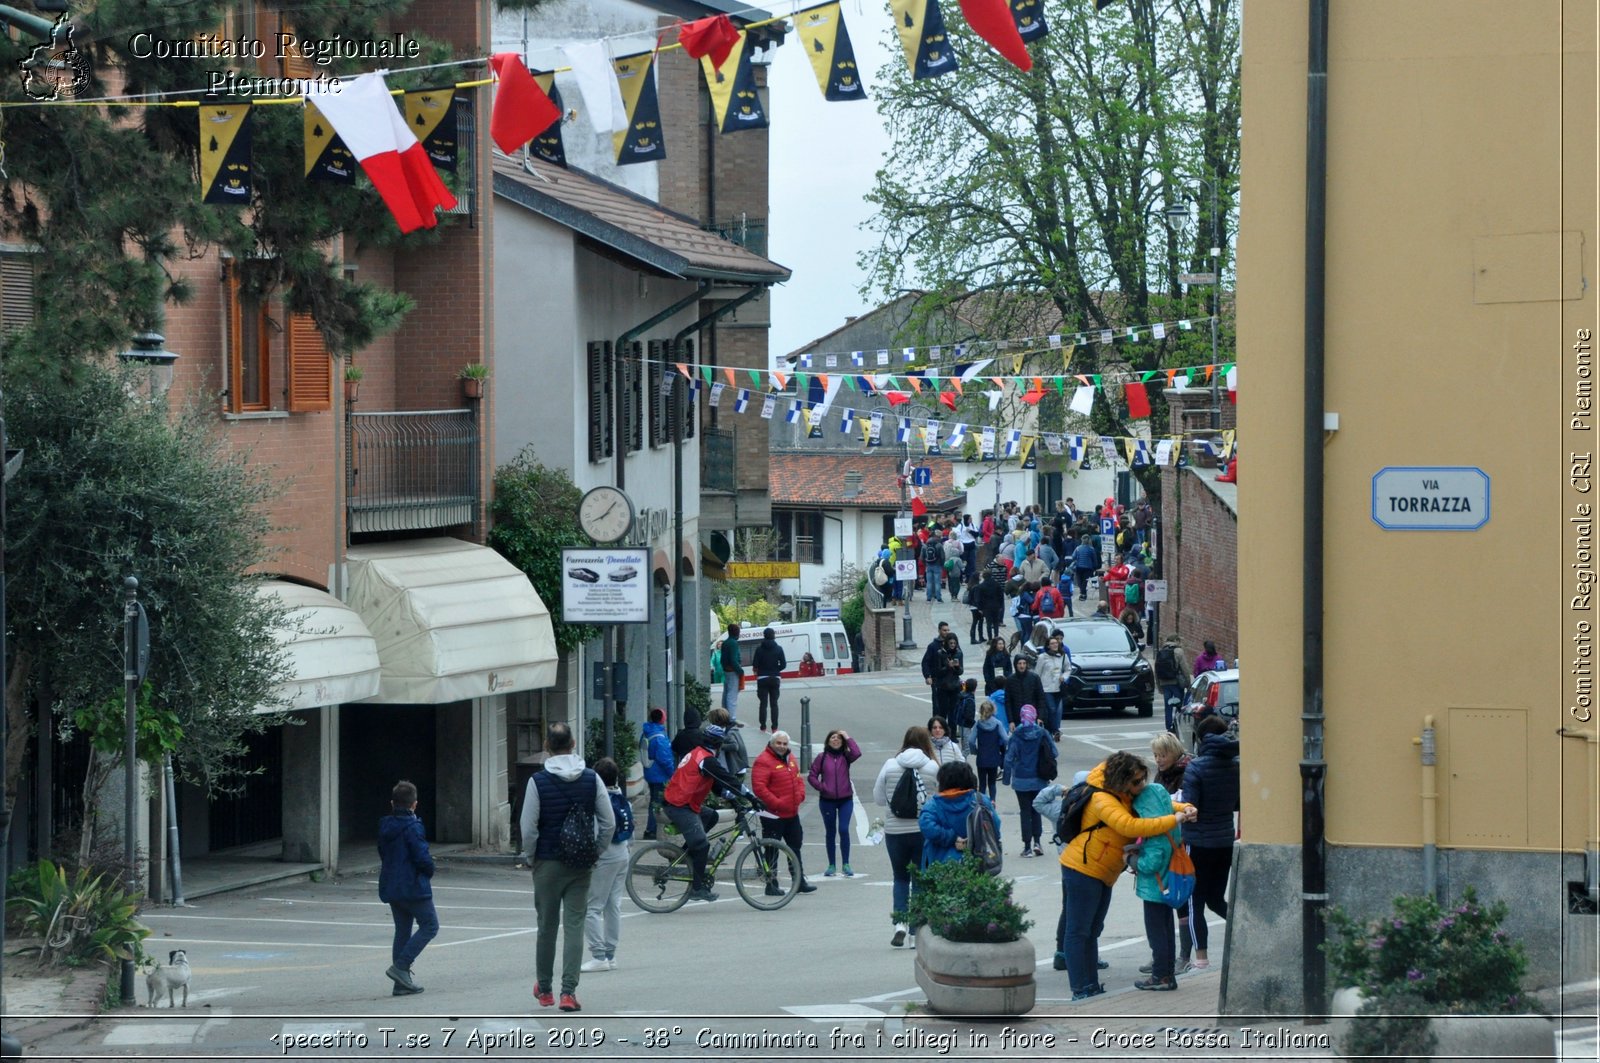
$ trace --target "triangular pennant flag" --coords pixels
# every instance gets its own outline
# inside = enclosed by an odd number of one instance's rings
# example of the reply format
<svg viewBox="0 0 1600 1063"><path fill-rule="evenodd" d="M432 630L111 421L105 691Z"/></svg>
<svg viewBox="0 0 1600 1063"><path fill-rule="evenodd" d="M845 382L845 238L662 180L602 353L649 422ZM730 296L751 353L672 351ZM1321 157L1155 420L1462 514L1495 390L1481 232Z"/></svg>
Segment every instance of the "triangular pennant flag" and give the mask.
<svg viewBox="0 0 1600 1063"><path fill-rule="evenodd" d="M540 86L518 55L511 53L497 53L490 56L489 62L497 80L494 97L490 128L491 137L502 152L509 155L560 120L561 111Z"/></svg>
<svg viewBox="0 0 1600 1063"><path fill-rule="evenodd" d="M307 101L304 108L304 175L308 180L350 184L354 182L357 169L355 158L334 131L332 126L312 102Z"/></svg>
<svg viewBox="0 0 1600 1063"><path fill-rule="evenodd" d="M674 362L675 367L684 378L692 381L692 377L687 363L681 362Z"/></svg>
<svg viewBox="0 0 1600 1063"><path fill-rule="evenodd" d="M761 390L761 371L752 369L746 371L751 379L753 387L757 390Z"/></svg>
<svg viewBox="0 0 1600 1063"><path fill-rule="evenodd" d="M777 371L769 371L769 375L774 383L774 390L784 390L787 386L787 374L781 373ZM757 382L759 387L759 380Z"/></svg>
<svg viewBox="0 0 1600 1063"><path fill-rule="evenodd" d="M719 133L727 134L745 130L767 128L768 120L759 96L751 57L754 49L749 32L741 32L724 62L715 63L710 55L702 56L701 61Z"/></svg>
<svg viewBox="0 0 1600 1063"><path fill-rule="evenodd" d="M907 380L911 387L913 392L919 395L921 394L921 384L919 378L914 375L908 375Z"/></svg>
<svg viewBox="0 0 1600 1063"><path fill-rule="evenodd" d="M825 101L845 101L867 98L839 3L833 2L794 12L793 16L802 47L806 51Z"/></svg>
<svg viewBox="0 0 1600 1063"><path fill-rule="evenodd" d="M200 173L203 203L248 206L252 193L251 170L251 104L202 104L197 108L201 145Z"/></svg>
<svg viewBox="0 0 1600 1063"><path fill-rule="evenodd" d="M429 89L407 92L402 95L404 114L413 133L421 143L430 160L437 169L452 173L456 171L458 155L458 130L455 106L456 98L453 86L440 89Z"/></svg>
<svg viewBox="0 0 1600 1063"><path fill-rule="evenodd" d="M1020 37L1023 42L1031 42L1045 36L1048 31L1043 9L1043 0L1012 0L1010 5Z"/></svg>
<svg viewBox="0 0 1600 1063"><path fill-rule="evenodd" d="M1075 350L1076 344L1067 344L1063 350L1063 370L1070 369L1070 365L1073 354Z"/></svg>
<svg viewBox="0 0 1600 1063"><path fill-rule="evenodd" d="M960 0L960 6L972 30L1011 63L1024 72L1031 70L1033 64L1011 12L1008 0Z"/></svg>
<svg viewBox="0 0 1600 1063"><path fill-rule="evenodd" d="M613 59L612 64L627 118L625 127L613 132L612 145L614 156L618 166L663 160L666 156L658 93L654 67L655 51L648 51Z"/></svg>
<svg viewBox="0 0 1600 1063"><path fill-rule="evenodd" d="M750 398L750 391L746 389L738 389L736 396L734 410L735 413L744 413L748 406Z"/></svg>
<svg viewBox="0 0 1600 1063"><path fill-rule="evenodd" d="M727 384L731 386L736 386L737 382L735 378L735 370L731 367L724 367L723 371Z"/></svg>
<svg viewBox="0 0 1600 1063"><path fill-rule="evenodd" d="M951 48L938 0L889 0L896 28L913 81L953 72L960 67Z"/></svg>
<svg viewBox="0 0 1600 1063"><path fill-rule="evenodd" d="M907 393L898 391L886 391L882 393L891 406L896 406L910 402L910 397Z"/></svg>
<svg viewBox="0 0 1600 1063"><path fill-rule="evenodd" d="M947 407L953 412L957 410L957 398L954 392L940 392L938 399L939 402Z"/></svg>
<svg viewBox="0 0 1600 1063"><path fill-rule="evenodd" d="M548 127L536 134L529 147L530 154L549 163L563 167L567 166L562 131L563 102L559 89L554 85L554 71L539 72L535 70L532 75L540 90L548 97L558 116Z"/></svg>

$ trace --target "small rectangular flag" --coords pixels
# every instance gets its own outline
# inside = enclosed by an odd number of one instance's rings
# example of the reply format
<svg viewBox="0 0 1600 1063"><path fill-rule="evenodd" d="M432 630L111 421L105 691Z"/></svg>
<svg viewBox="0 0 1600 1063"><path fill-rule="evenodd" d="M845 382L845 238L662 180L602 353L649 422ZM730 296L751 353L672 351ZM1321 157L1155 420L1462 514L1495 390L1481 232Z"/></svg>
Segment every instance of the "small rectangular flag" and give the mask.
<svg viewBox="0 0 1600 1063"><path fill-rule="evenodd" d="M1123 385L1130 418L1137 419L1145 419L1151 417L1151 410L1148 393L1143 383L1134 382Z"/></svg>
<svg viewBox="0 0 1600 1063"><path fill-rule="evenodd" d="M1048 336L1048 344L1051 349L1059 349L1062 345L1062 338L1060 334L1052 334Z"/></svg>
<svg viewBox="0 0 1600 1063"><path fill-rule="evenodd" d="M1192 331L1192 322L1188 319L1181 319L1178 323L1179 329L1183 331Z"/></svg>
<svg viewBox="0 0 1600 1063"><path fill-rule="evenodd" d="M881 441L884 417L884 411L875 409L871 414L868 429L868 437L871 444L876 445Z"/></svg>
<svg viewBox="0 0 1600 1063"><path fill-rule="evenodd" d="M1166 328L1164 323L1159 322L1152 325L1151 329L1153 338L1157 340L1165 339L1166 333Z"/></svg>
<svg viewBox="0 0 1600 1063"><path fill-rule="evenodd" d="M1164 438L1156 442L1155 455L1155 464L1165 466L1170 465L1173 448L1173 440L1169 438Z"/></svg>
<svg viewBox="0 0 1600 1063"><path fill-rule="evenodd" d="M553 82L553 73L547 83L532 74L516 53L497 53L490 56L490 65L497 78L490 126L491 137L505 154L510 154L559 122L562 116L560 105L549 95Z"/></svg>
<svg viewBox="0 0 1600 1063"><path fill-rule="evenodd" d="M851 431L854 425L854 410L847 408L842 408L840 428L841 432L847 433Z"/></svg>
<svg viewBox="0 0 1600 1063"><path fill-rule="evenodd" d="M608 134L627 129L629 124L627 110L622 98L606 43L602 40L564 45L561 50L568 60L572 75L576 81L592 127L597 134Z"/></svg>
<svg viewBox="0 0 1600 1063"><path fill-rule="evenodd" d="M1099 440L1102 453L1109 463L1114 465L1117 455L1117 450L1115 440L1111 437L1101 436Z"/></svg>
<svg viewBox="0 0 1600 1063"><path fill-rule="evenodd" d="M1075 389L1074 395L1069 405L1070 411L1083 415L1087 415L1091 412L1094 398L1095 389L1091 386L1080 386Z"/></svg>
<svg viewBox="0 0 1600 1063"><path fill-rule="evenodd" d="M797 400L792 400L786 415L786 421L789 423L795 423L799 422L801 414L801 403Z"/></svg>
<svg viewBox="0 0 1600 1063"><path fill-rule="evenodd" d="M750 393L748 389L739 389L736 395L734 409L734 413L744 413L748 406L750 398Z"/></svg>
<svg viewBox="0 0 1600 1063"><path fill-rule="evenodd" d="M709 402L712 407L720 408L720 403L723 392L727 385L718 381L710 387Z"/></svg>
<svg viewBox="0 0 1600 1063"><path fill-rule="evenodd" d="M934 362L940 360L942 353L942 348L939 346L934 346L929 349L929 361Z"/></svg>
<svg viewBox="0 0 1600 1063"><path fill-rule="evenodd" d="M700 59L719 133L726 134L747 130L767 128L769 123L758 92L752 57L755 47L750 33L741 31L725 60L718 65L709 54Z"/></svg>
<svg viewBox="0 0 1600 1063"><path fill-rule="evenodd" d="M913 81L949 73L958 69L959 65L950 43L938 0L889 0L895 25Z"/></svg>
<svg viewBox="0 0 1600 1063"><path fill-rule="evenodd" d="M357 167L355 158L315 105L307 102L304 108L304 175L307 180L347 184L354 184Z"/></svg>
<svg viewBox="0 0 1600 1063"><path fill-rule="evenodd" d="M838 354L830 353L825 356L824 364L826 368L836 368L838 364L837 355Z"/></svg>
<svg viewBox="0 0 1600 1063"><path fill-rule="evenodd" d="M760 415L764 419L771 419L775 411L776 399L775 394L767 393L764 399Z"/></svg>
<svg viewBox="0 0 1600 1063"><path fill-rule="evenodd" d="M1110 329L1101 330L1099 342L1103 345L1111 345L1113 342L1113 331Z"/></svg>
<svg viewBox="0 0 1600 1063"><path fill-rule="evenodd" d="M677 377L672 372L663 372L659 388L660 396L665 397L671 395Z"/></svg>
<svg viewBox="0 0 1600 1063"><path fill-rule="evenodd" d="M1004 456L1009 457L1016 456L1018 452L1021 440L1022 434L1019 429L1013 429L1008 432L1005 444Z"/></svg>
<svg viewBox="0 0 1600 1063"><path fill-rule="evenodd" d="M984 427L981 434L980 454L986 457L995 457L996 430L992 427Z"/></svg>
<svg viewBox="0 0 1600 1063"><path fill-rule="evenodd" d="M864 353L861 351L853 351L850 355L852 364L856 366L864 366Z"/></svg>
<svg viewBox="0 0 1600 1063"><path fill-rule="evenodd" d="M1070 436L1067 442L1067 454L1069 461L1075 464L1082 462L1086 452L1085 437L1078 435Z"/></svg>
<svg viewBox="0 0 1600 1063"><path fill-rule="evenodd" d="M1047 450L1054 456L1060 456L1063 452L1062 440L1059 435L1052 433L1046 433L1043 437L1044 444Z"/></svg>
<svg viewBox="0 0 1600 1063"><path fill-rule="evenodd" d="M902 361L909 364L915 360L915 347L907 347L902 349Z"/></svg>
<svg viewBox="0 0 1600 1063"><path fill-rule="evenodd" d="M1134 443L1134 453L1130 462L1130 466L1144 466L1152 463L1150 443L1143 439L1136 439Z"/></svg>
<svg viewBox="0 0 1600 1063"><path fill-rule="evenodd" d="M960 423L956 423L950 436L946 442L946 447L955 448L960 447L963 443L967 429L967 425Z"/></svg>
<svg viewBox="0 0 1600 1063"><path fill-rule="evenodd" d="M251 196L251 104L215 104L203 103L197 108L201 147L200 170L203 203L248 206Z"/></svg>
<svg viewBox="0 0 1600 1063"><path fill-rule="evenodd" d="M909 418L897 418L896 442L901 443L905 443L909 441L911 429L911 422Z"/></svg>
<svg viewBox="0 0 1600 1063"><path fill-rule="evenodd" d="M876 354L876 364L880 366L887 366L890 361L890 352L886 349L879 349Z"/></svg>
<svg viewBox="0 0 1600 1063"><path fill-rule="evenodd" d="M813 368L812 355L808 353L799 355L798 368Z"/></svg>

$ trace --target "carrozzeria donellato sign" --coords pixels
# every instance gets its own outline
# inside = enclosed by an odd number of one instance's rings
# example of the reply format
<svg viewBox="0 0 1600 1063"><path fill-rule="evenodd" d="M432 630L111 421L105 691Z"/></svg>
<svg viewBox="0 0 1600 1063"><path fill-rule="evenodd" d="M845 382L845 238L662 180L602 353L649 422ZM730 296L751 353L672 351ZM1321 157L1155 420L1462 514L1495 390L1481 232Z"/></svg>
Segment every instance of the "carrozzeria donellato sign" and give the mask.
<svg viewBox="0 0 1600 1063"><path fill-rule="evenodd" d="M1372 476L1372 519L1386 530L1475 530L1485 525L1490 518L1490 477L1477 467L1385 467Z"/></svg>

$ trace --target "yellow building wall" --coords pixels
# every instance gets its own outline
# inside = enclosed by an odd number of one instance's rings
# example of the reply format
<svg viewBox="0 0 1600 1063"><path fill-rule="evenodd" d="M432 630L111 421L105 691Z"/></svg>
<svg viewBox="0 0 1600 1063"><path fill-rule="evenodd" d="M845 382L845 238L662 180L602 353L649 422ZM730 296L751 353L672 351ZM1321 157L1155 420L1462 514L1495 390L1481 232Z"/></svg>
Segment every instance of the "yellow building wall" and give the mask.
<svg viewBox="0 0 1600 1063"><path fill-rule="evenodd" d="M1421 843L1420 757L1412 742L1430 713L1438 724L1440 845L1488 849L1581 850L1587 808L1584 745L1555 735L1570 718L1574 622L1583 617L1568 608L1575 581L1567 434L1578 328L1596 329L1596 4L1590 0L1336 0L1330 22L1325 410L1339 414L1339 430L1325 438L1325 668L1327 839L1334 844L1413 847ZM1240 811L1247 843L1300 842L1303 324L1307 4L1294 0L1257 0L1244 6L1242 191L1238 267L1241 475L1239 552L1240 642L1247 718ZM1372 476L1384 466L1478 466L1491 477L1492 519L1477 532L1384 531L1371 518Z"/></svg>

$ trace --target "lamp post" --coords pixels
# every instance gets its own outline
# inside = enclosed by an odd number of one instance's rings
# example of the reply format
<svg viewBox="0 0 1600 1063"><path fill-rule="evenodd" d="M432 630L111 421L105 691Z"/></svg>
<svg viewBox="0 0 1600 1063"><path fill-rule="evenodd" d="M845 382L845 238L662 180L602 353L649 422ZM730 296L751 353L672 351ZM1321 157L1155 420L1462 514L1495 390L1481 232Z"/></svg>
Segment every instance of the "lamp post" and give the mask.
<svg viewBox="0 0 1600 1063"><path fill-rule="evenodd" d="M1218 322L1220 311L1220 262L1221 244L1220 221L1218 210L1218 187L1216 179L1190 178L1202 187L1209 197L1210 211L1210 239L1209 254L1211 269L1208 274L1186 275L1187 283L1208 283L1211 287L1210 307L1211 363L1213 367L1211 382L1210 428L1214 431L1220 429L1221 414L1220 405L1220 383L1217 372ZM1165 210L1170 223L1188 218L1189 212L1186 204L1174 203Z"/></svg>
<svg viewBox="0 0 1600 1063"><path fill-rule="evenodd" d="M14 455L7 447L3 411L3 401L0 401L0 453L3 457L3 474L0 478L0 693L6 689L5 538L5 485L20 468L23 459L20 451ZM0 913L5 910L5 887L9 871L9 831L11 811L6 799L6 755L8 715L0 695ZM8 1031L0 1034L0 1055L7 1059L23 1059L21 1041ZM3 958L5 953L4 919L0 919L0 1013L4 1012L3 1000L4 984Z"/></svg>
<svg viewBox="0 0 1600 1063"><path fill-rule="evenodd" d="M911 600L914 593L914 578L911 586L903 589L903 633L898 648L909 649L917 647L912 632ZM900 486L902 495L901 514L909 518L909 483L911 475L910 434L908 429L903 445L904 457ZM922 414L925 422L932 418L932 412L919 404L908 404L908 424L911 420L909 412L914 411ZM901 558L915 561L917 549L913 546L907 546L903 540Z"/></svg>
<svg viewBox="0 0 1600 1063"><path fill-rule="evenodd" d="M148 366L151 370L151 396L155 398L165 395L170 388L179 355L164 348L164 335L153 331L136 334L131 340L132 348L117 353L118 359L126 364Z"/></svg>

